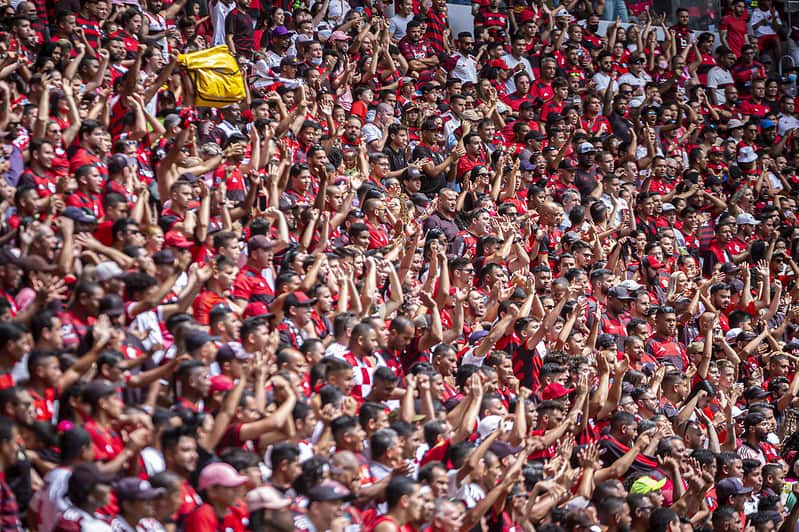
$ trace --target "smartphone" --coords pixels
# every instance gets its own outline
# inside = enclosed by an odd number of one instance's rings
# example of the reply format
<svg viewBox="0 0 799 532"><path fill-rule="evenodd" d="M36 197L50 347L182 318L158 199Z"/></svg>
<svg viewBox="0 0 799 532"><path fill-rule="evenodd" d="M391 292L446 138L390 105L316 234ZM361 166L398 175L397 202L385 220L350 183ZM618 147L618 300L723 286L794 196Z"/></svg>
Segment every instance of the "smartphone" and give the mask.
<svg viewBox="0 0 799 532"><path fill-rule="evenodd" d="M268 201L266 196L259 196L258 199L258 210L263 211L267 210L268 206Z"/></svg>

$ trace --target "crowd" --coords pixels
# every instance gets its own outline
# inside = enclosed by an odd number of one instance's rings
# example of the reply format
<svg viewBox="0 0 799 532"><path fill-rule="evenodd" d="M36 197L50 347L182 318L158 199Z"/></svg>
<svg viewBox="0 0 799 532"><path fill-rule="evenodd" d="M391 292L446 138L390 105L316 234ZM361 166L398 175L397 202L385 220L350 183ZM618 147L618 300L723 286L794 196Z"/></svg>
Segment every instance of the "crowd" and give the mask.
<svg viewBox="0 0 799 532"><path fill-rule="evenodd" d="M447 0L320 0L273 4L259 0L38 0L4 3L0 20L0 532L292 532L465 532L473 530L527 532L795 532L799 518L799 115L795 106L797 72L780 66L784 54L799 53L799 29L788 26L787 2L727 0L700 8L630 0L474 0L467 32L453 31ZM245 89L244 100L208 108L209 89L184 63L185 54L222 45L237 59ZM691 31L697 21L719 33Z"/></svg>

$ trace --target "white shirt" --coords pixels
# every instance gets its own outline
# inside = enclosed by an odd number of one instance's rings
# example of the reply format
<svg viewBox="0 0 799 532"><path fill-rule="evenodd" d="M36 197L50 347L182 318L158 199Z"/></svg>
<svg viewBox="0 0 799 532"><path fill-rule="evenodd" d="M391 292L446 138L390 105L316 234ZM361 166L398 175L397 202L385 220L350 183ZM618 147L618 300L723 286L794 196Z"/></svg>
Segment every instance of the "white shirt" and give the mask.
<svg viewBox="0 0 799 532"><path fill-rule="evenodd" d="M468 81L477 84L477 61L472 55L463 55L459 52L457 52L453 55L458 58L455 66L450 75L450 77L461 80L464 83Z"/></svg>
<svg viewBox="0 0 799 532"><path fill-rule="evenodd" d="M41 522L38 528L39 532L51 532L57 523L59 514L65 511L70 505L66 497L71 470L65 467L59 467L50 471L44 478L45 487L35 493L30 503L30 506L38 516Z"/></svg>
<svg viewBox="0 0 799 532"><path fill-rule="evenodd" d="M216 46L221 45L226 43L225 34L225 20L227 16L236 6L235 2L231 2L230 4L225 4L220 0L212 5L211 21L214 29L213 40L213 45Z"/></svg>
<svg viewBox="0 0 799 532"><path fill-rule="evenodd" d="M718 88L735 83L730 71L719 66L714 66L708 71L707 80L707 87L714 90L715 101L718 106L726 103L726 100L723 88Z"/></svg>
<svg viewBox="0 0 799 532"><path fill-rule="evenodd" d="M510 54L505 54L501 59L505 62L509 70L514 70L518 64L523 64L526 72L530 78L531 82L536 79L533 73L533 70L531 65L527 59L523 57L518 60ZM506 86L508 93L512 93L516 91L515 82L512 75L506 82Z"/></svg>
<svg viewBox="0 0 799 532"><path fill-rule="evenodd" d="M612 85L612 89L614 94L618 92L618 83L615 81L613 81L610 75L602 72L597 72L593 75L592 80L596 86L597 91L601 92L606 90L608 86Z"/></svg>
<svg viewBox="0 0 799 532"><path fill-rule="evenodd" d="M634 89L640 87L641 91L641 95L634 95L632 100L636 101L638 105L631 105L635 107L642 105L645 97L644 95L644 91L646 84L652 81L651 77L644 71L642 71L639 76L634 75L633 73L629 72L621 76L617 81L619 85L626 84L624 83L631 85Z"/></svg>
<svg viewBox="0 0 799 532"><path fill-rule="evenodd" d="M113 532L111 526L99 519L74 506L67 509L63 514L64 519L69 521L80 522L81 532Z"/></svg>
<svg viewBox="0 0 799 532"><path fill-rule="evenodd" d="M406 18L398 14L391 17L389 31L390 35L394 40L398 41L406 36L407 24L414 18L414 14L410 13Z"/></svg>
<svg viewBox="0 0 799 532"><path fill-rule="evenodd" d="M781 25L781 21L778 14L772 15L771 11L764 11L760 9L754 9L751 13L748 25L749 33L757 37L773 35L777 35L771 24L774 23ZM768 21L755 28L755 25L764 20Z"/></svg>
<svg viewBox="0 0 799 532"><path fill-rule="evenodd" d="M781 112L778 116L778 134L783 137L786 133L792 129L799 128L799 119L791 115L786 115Z"/></svg>

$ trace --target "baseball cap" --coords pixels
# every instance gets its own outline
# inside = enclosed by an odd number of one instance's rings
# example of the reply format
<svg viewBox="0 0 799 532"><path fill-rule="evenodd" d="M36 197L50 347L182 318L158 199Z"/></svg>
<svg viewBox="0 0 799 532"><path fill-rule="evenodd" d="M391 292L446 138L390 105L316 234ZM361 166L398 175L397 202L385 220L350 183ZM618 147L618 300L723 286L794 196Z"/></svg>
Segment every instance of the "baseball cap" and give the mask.
<svg viewBox="0 0 799 532"><path fill-rule="evenodd" d="M672 212L676 211L676 207L671 203L665 202L667 203L663 203L662 207L662 211L663 213L668 212Z"/></svg>
<svg viewBox="0 0 799 532"><path fill-rule="evenodd" d="M232 488L244 485L249 478L238 473L234 467L229 464L222 462L214 462L204 467L199 476L198 486L200 490L204 490L210 487L217 486Z"/></svg>
<svg viewBox="0 0 799 532"><path fill-rule="evenodd" d="M250 356L243 348L241 344L237 342L228 342L221 345L217 353L216 360L221 363L222 362L236 360L248 360Z"/></svg>
<svg viewBox="0 0 799 532"><path fill-rule="evenodd" d="M573 392L576 388L567 388L562 384L558 382L553 382L546 386L542 391L541 396L543 400L547 400L558 399L562 397L566 396Z"/></svg>
<svg viewBox="0 0 799 532"><path fill-rule="evenodd" d="M126 477L113 484L113 488L116 494L119 499L134 501L147 500L151 500L157 498L166 493L165 488L154 488L149 481L133 477Z"/></svg>
<svg viewBox="0 0 799 532"><path fill-rule="evenodd" d="M751 214L747 213L740 213L736 218L736 223L739 225L758 225L761 223L755 219Z"/></svg>
<svg viewBox="0 0 799 532"><path fill-rule="evenodd" d="M337 30L332 32L328 39L328 41L332 42L337 41L350 41L353 39L343 31Z"/></svg>
<svg viewBox="0 0 799 532"><path fill-rule="evenodd" d="M245 319L249 317L254 317L256 316L270 318L274 316L274 314L270 312L266 303L261 301L254 301L256 302L251 302L246 306L242 315L242 319Z"/></svg>
<svg viewBox="0 0 799 532"><path fill-rule="evenodd" d="M123 155L118 153L113 155L109 160L107 164L108 172L111 174L115 174L121 171L128 166L128 161L127 157Z"/></svg>
<svg viewBox="0 0 799 532"><path fill-rule="evenodd" d="M664 267L664 266L656 257L652 255L648 255L647 257L648 261L650 267L654 269L659 269Z"/></svg>
<svg viewBox="0 0 799 532"><path fill-rule="evenodd" d="M768 392L759 386L753 385L746 389L744 393L744 398L747 400L757 399L761 399L765 398L769 396ZM749 414L752 415L760 415L758 414Z"/></svg>
<svg viewBox="0 0 799 532"><path fill-rule="evenodd" d="M635 292L643 288L643 285L640 284L633 280L625 280L618 285L624 287L630 292Z"/></svg>
<svg viewBox="0 0 799 532"><path fill-rule="evenodd" d="M731 262L726 263L722 264L720 269L722 273L727 274L734 274L739 272L740 271L740 267L735 264Z"/></svg>
<svg viewBox="0 0 799 532"><path fill-rule="evenodd" d="M124 302L120 296L112 293L104 296L100 299L99 304L98 313L103 314L109 317L117 317L124 314Z"/></svg>
<svg viewBox="0 0 799 532"><path fill-rule="evenodd" d="M210 393L225 392L230 390L234 388L234 382L228 377L224 375L216 375L210 378Z"/></svg>
<svg viewBox="0 0 799 532"><path fill-rule="evenodd" d="M185 237L182 233L174 230L170 230L165 234L164 239L164 247L174 247L182 249L188 249L194 246L193 242Z"/></svg>
<svg viewBox="0 0 799 532"><path fill-rule="evenodd" d="M616 299L623 301L631 301L635 298L628 292L627 288L621 285L617 285L609 289L607 295Z"/></svg>
<svg viewBox="0 0 799 532"><path fill-rule="evenodd" d="M117 393L117 387L109 381L104 379L95 379L87 384L83 391L83 399L90 404L95 404L100 399L115 393Z"/></svg>
<svg viewBox="0 0 799 532"><path fill-rule="evenodd" d="M772 120L767 118L760 120L760 128L763 129L768 129L772 128L776 126L776 123Z"/></svg>
<svg viewBox="0 0 799 532"><path fill-rule="evenodd" d="M336 481L326 480L316 485L308 491L308 500L318 502L333 501L345 501L353 498L352 493L344 486Z"/></svg>
<svg viewBox="0 0 799 532"><path fill-rule="evenodd" d="M275 247L275 243L266 237L262 235L255 235L250 238L247 243L248 245L248 249L250 252L262 249L268 250Z"/></svg>
<svg viewBox="0 0 799 532"><path fill-rule="evenodd" d="M116 278L124 276L125 273L117 263L112 261L108 261L98 264L95 268L95 278L97 282L104 282Z"/></svg>
<svg viewBox="0 0 799 532"><path fill-rule="evenodd" d="M264 509L273 510L279 510L287 508L292 503L291 499L286 497L277 490L271 486L265 485L254 489L248 492L245 499L248 511L251 513Z"/></svg>
<svg viewBox="0 0 799 532"><path fill-rule="evenodd" d="M635 480L630 489L630 494L647 494L662 489L666 482L666 478L664 478L657 480L649 476L642 476Z"/></svg>
<svg viewBox="0 0 799 532"><path fill-rule="evenodd" d="M272 36L275 37L285 37L293 34L294 33L290 31L284 26L278 26L272 30Z"/></svg>
<svg viewBox="0 0 799 532"><path fill-rule="evenodd" d="M199 349L207 343L212 341L219 340L220 337L212 336L207 332L201 329L188 329L183 335L186 351L191 353Z"/></svg>
<svg viewBox="0 0 799 532"><path fill-rule="evenodd" d="M740 128L745 126L744 122L738 119L732 119L728 122L727 127L727 129L730 130Z"/></svg>
<svg viewBox="0 0 799 532"><path fill-rule="evenodd" d="M490 445L489 449L497 458L502 459L510 455L516 454L525 448L522 446L512 446L508 443L503 441L496 441Z"/></svg>
<svg viewBox="0 0 799 532"><path fill-rule="evenodd" d="M421 179L422 173L418 168L414 167L408 167L402 177L403 180Z"/></svg>
<svg viewBox="0 0 799 532"><path fill-rule="evenodd" d="M317 298L310 298L303 292L298 290L293 292L286 297L284 301L284 312L288 312L288 309L295 306L301 306L308 307L312 306L317 302Z"/></svg>
<svg viewBox="0 0 799 532"><path fill-rule="evenodd" d="M578 168L578 163L574 159L570 159L566 158L568 159L563 159L560 163L559 168L564 170L573 171Z"/></svg>
<svg viewBox="0 0 799 532"><path fill-rule="evenodd" d="M175 261L175 257L173 252L168 249L163 249L153 254L152 258L154 263L157 265L173 265Z"/></svg>
<svg viewBox="0 0 799 532"><path fill-rule="evenodd" d="M578 145L577 152L578 154L595 153L596 151L595 147L590 143L588 142L583 142Z"/></svg>
<svg viewBox="0 0 799 532"><path fill-rule="evenodd" d="M96 223L97 221L96 217L88 213L82 209L74 206L68 206L61 212L61 216L71 219L76 222L85 224Z"/></svg>
<svg viewBox="0 0 799 532"><path fill-rule="evenodd" d="M48 263L45 259L38 255L27 255L22 257L18 261L18 266L27 271L48 272L54 271L57 267L54 263Z"/></svg>
<svg viewBox="0 0 799 532"><path fill-rule="evenodd" d="M78 486L87 486L97 484L109 484L115 479L115 473L109 472L101 472L94 462L77 464L70 475L69 484L74 484Z"/></svg>
<svg viewBox="0 0 799 532"><path fill-rule="evenodd" d="M717 497L720 504L727 501L729 496L749 494L753 491L753 487L745 487L741 479L737 477L728 477L718 481L716 488Z"/></svg>

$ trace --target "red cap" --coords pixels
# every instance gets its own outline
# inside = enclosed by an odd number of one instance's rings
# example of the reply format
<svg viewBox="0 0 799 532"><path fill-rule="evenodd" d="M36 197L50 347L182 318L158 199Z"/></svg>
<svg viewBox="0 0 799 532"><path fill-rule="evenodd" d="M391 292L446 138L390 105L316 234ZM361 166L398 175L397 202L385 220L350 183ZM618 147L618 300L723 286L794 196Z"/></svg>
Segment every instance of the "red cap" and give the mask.
<svg viewBox="0 0 799 532"><path fill-rule="evenodd" d="M723 147L719 146L712 146L710 152L711 153L715 153L722 154L725 152L724 151Z"/></svg>
<svg viewBox="0 0 799 532"><path fill-rule="evenodd" d="M230 390L234 388L234 383L229 377L222 375L216 375L210 378L210 393L221 392L225 392Z"/></svg>
<svg viewBox="0 0 799 532"><path fill-rule="evenodd" d="M164 246L169 247L175 247L179 248L186 249L193 247L194 243L188 239L181 233L179 231L171 230L165 234L164 239Z"/></svg>
<svg viewBox="0 0 799 532"><path fill-rule="evenodd" d="M549 400L558 399L566 396L573 392L576 388L567 388L558 382L553 382L544 388L541 395L543 400Z"/></svg>
<svg viewBox="0 0 799 532"><path fill-rule="evenodd" d="M535 16L533 11L530 9L525 9L521 14L518 20L522 23L532 20L534 20Z"/></svg>
<svg viewBox="0 0 799 532"><path fill-rule="evenodd" d="M504 69L508 69L508 67L505 61L501 59L494 59L489 62L489 66L492 67Z"/></svg>
<svg viewBox="0 0 799 532"><path fill-rule="evenodd" d="M650 268L657 269L663 268L664 266L656 257L652 255L648 255L647 258L649 265Z"/></svg>
<svg viewBox="0 0 799 532"><path fill-rule="evenodd" d="M242 315L242 319L257 316L273 316L274 314L269 311L267 304L261 301L256 301L250 303L246 306Z"/></svg>

